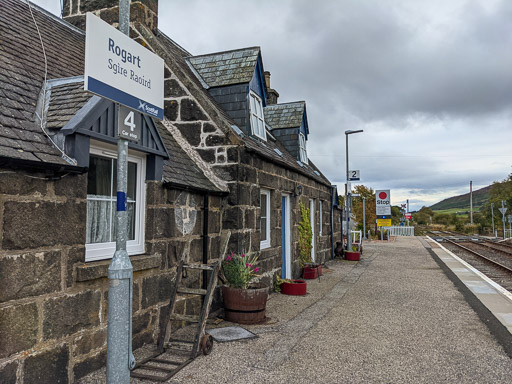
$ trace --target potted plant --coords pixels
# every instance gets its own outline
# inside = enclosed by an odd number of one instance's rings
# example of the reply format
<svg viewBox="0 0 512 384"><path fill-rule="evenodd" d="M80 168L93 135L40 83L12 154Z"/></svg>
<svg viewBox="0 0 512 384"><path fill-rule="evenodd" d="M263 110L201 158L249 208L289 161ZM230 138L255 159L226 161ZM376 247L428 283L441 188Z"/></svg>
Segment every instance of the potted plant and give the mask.
<svg viewBox="0 0 512 384"><path fill-rule="evenodd" d="M222 267L223 273L228 285L222 287L222 291L224 304L225 319L232 322L247 324L255 324L265 321L265 312L268 295L268 288L261 284L252 284L251 282L257 275L259 268L254 265L257 263L257 255L250 256L243 253L239 255L233 252L232 255L227 257L223 262Z"/></svg>
<svg viewBox="0 0 512 384"><path fill-rule="evenodd" d="M300 202L300 208L301 220L299 223L299 239L298 243L299 253L299 264L302 269L304 279L313 279L318 277L322 274L320 265L313 263L311 256L312 242L312 230L310 220L310 214L309 209L304 206L302 202Z"/></svg>
<svg viewBox="0 0 512 384"><path fill-rule="evenodd" d="M282 294L293 295L305 295L307 291L307 284L304 280L294 279L283 279L276 275L276 283L275 288L276 292L281 292Z"/></svg>
<svg viewBox="0 0 512 384"><path fill-rule="evenodd" d="M357 251L357 246L355 245L352 246L352 251L348 251L348 250L344 252L345 256L345 259L351 261L358 261L360 260L361 252Z"/></svg>

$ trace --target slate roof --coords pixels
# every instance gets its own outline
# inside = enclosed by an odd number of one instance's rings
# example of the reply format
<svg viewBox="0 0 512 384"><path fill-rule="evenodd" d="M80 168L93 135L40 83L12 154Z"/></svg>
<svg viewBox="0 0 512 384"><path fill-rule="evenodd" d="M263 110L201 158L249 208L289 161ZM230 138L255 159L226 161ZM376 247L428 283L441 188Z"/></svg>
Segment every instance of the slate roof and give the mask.
<svg viewBox="0 0 512 384"><path fill-rule="evenodd" d="M250 47L241 49L216 53L197 56L188 57L187 60L194 68L200 76L203 81L210 87L215 87L243 83L248 83L252 78L260 51L260 47Z"/></svg>
<svg viewBox="0 0 512 384"><path fill-rule="evenodd" d="M264 108L264 114L265 122L273 129L301 127L305 108L305 101L300 101L298 102L294 102L278 104L268 105Z"/></svg>
<svg viewBox="0 0 512 384"><path fill-rule="evenodd" d="M176 141L172 135L165 127L162 123L158 122L157 124L160 134L169 154L169 159L164 161L163 179L165 183L168 183L174 185L186 185L194 189L213 191L220 191L220 189L214 185L190 159L183 149Z"/></svg>
<svg viewBox="0 0 512 384"><path fill-rule="evenodd" d="M66 82L62 84L62 81L52 81L48 82L48 90L49 106L46 117L46 127L49 129L61 129L91 98L91 94L83 90L84 86L83 81L83 77L79 77L73 82Z"/></svg>
<svg viewBox="0 0 512 384"><path fill-rule="evenodd" d="M36 109L44 83L44 62L41 44L28 7L26 3L18 0L0 0L0 157L35 162L43 166L68 164L35 122ZM84 32L59 19L36 6L32 5L34 15L42 37L48 62L48 68L45 97L49 104L46 116L46 128L53 133L63 127L93 96L89 93L83 90L84 49L85 37ZM164 161L163 180L176 186L212 191L219 191L178 144L162 124L157 123L157 127L167 148L170 158ZM188 52L182 50L180 54L190 56Z"/></svg>
<svg viewBox="0 0 512 384"><path fill-rule="evenodd" d="M267 135L268 140L265 142L255 137L239 134L243 146L244 144L251 151L258 154L262 157L275 163L303 174L323 184L330 186L330 182L309 159L309 164L299 164L296 158L287 151L282 144L277 141L273 140ZM220 124L227 124L231 127L236 125L229 115L223 110L204 88L204 86L197 77L197 71L194 73L186 63L191 57L188 52L171 39L162 33L157 38L160 43L165 47L167 53L173 62L166 62L170 66L174 66L173 70L181 70L187 77L191 81L195 83L196 87L188 87L192 95L200 100L209 100L213 109L208 110L210 116ZM221 55L231 52L243 52L255 49L259 51L259 47L243 49L221 53L216 53L211 55L193 56L196 57L205 57ZM247 73L244 81L250 81L255 70L256 61L250 68L250 75Z"/></svg>
<svg viewBox="0 0 512 384"><path fill-rule="evenodd" d="M314 164L308 158L308 164L301 163L287 151L281 143L272 139L267 134L267 140L266 142L254 137L246 137L245 143L247 148L251 151L258 153L261 156L276 163L299 172L323 184L330 186L330 182Z"/></svg>
<svg viewBox="0 0 512 384"><path fill-rule="evenodd" d="M37 102L44 80L44 56L35 25L26 2L11 0L0 0L0 147L0 157L38 164L68 165L59 152L42 131L40 126L34 121ZM48 65L47 79L80 75L83 71L83 59L84 37L83 33L39 9L33 5L33 14L41 33L45 48Z"/></svg>

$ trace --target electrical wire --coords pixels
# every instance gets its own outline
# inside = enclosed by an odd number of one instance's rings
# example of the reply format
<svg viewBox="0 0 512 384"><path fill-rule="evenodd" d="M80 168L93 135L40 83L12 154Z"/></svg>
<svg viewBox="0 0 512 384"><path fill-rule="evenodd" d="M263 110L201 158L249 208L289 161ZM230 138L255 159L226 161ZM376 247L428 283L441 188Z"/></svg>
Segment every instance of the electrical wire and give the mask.
<svg viewBox="0 0 512 384"><path fill-rule="evenodd" d="M42 37L40 31L33 13L32 8L30 2L26 0L29 10L38 34L42 49L44 61L44 70L43 93L42 98L43 102L41 114L40 119L40 127L42 131L54 146L58 149L62 156L64 160L65 160L73 165L77 166L77 161L68 156L54 141L51 137L46 130L44 126L44 122L46 119L46 110L45 105L46 101L47 79L47 58L45 49Z"/></svg>

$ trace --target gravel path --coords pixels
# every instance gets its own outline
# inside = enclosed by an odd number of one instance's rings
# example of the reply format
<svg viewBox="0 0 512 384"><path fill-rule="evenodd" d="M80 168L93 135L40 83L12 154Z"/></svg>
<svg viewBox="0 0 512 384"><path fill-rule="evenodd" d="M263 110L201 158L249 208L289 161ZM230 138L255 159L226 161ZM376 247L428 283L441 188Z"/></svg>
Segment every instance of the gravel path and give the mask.
<svg viewBox="0 0 512 384"><path fill-rule="evenodd" d="M296 297L273 294L268 304L267 314L271 319L267 324L245 327L260 336L255 339L225 343L215 343L212 355L199 357L171 379L169 383L418 383L511 383L512 362L456 288L444 274L417 238L398 238L394 243L366 243L362 260L357 264L344 261L335 261L328 264L328 272L319 280L308 282L308 296ZM86 383L95 382L92 375Z"/></svg>

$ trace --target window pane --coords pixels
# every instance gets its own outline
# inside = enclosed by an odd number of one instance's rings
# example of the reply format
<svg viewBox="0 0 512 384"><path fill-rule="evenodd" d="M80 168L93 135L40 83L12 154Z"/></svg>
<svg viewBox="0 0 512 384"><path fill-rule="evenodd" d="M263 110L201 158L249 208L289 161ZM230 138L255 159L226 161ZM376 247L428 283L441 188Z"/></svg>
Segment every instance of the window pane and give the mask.
<svg viewBox="0 0 512 384"><path fill-rule="evenodd" d="M254 115L251 115L251 124L252 130L254 134L258 134L258 130L257 119Z"/></svg>
<svg viewBox="0 0 512 384"><path fill-rule="evenodd" d="M110 228L111 206L111 201L102 201L88 200L87 203L86 236L86 243L101 243L110 241Z"/></svg>
<svg viewBox="0 0 512 384"><path fill-rule="evenodd" d="M261 217L266 217L267 208L267 195L265 194L261 194L260 203L261 213Z"/></svg>
<svg viewBox="0 0 512 384"><path fill-rule="evenodd" d="M262 120L258 120L259 134L260 136L265 137L264 126L264 124Z"/></svg>
<svg viewBox="0 0 512 384"><path fill-rule="evenodd" d="M261 223L261 233L260 240L263 241L267 240L267 223L266 218L262 217L260 221Z"/></svg>
<svg viewBox="0 0 512 384"><path fill-rule="evenodd" d="M87 194L90 195L109 197L111 196L112 165L112 161L113 160L96 156L90 156L90 164L89 168L88 177Z"/></svg>
<svg viewBox="0 0 512 384"><path fill-rule="evenodd" d="M127 195L128 199L135 200L136 198L136 193L137 171L137 166L134 162L129 162L128 165L128 176Z"/></svg>
<svg viewBox="0 0 512 384"><path fill-rule="evenodd" d="M250 107L253 114L257 114L256 109L256 103L255 105L256 100L254 96L254 95L251 94L250 99L251 103Z"/></svg>
<svg viewBox="0 0 512 384"><path fill-rule="evenodd" d="M260 236L260 240L263 241L267 240L267 194L262 193L260 196L260 232L261 232Z"/></svg>
<svg viewBox="0 0 512 384"><path fill-rule="evenodd" d="M256 108L255 113L259 116L257 117L263 118L263 113L262 104L260 99L256 99Z"/></svg>

